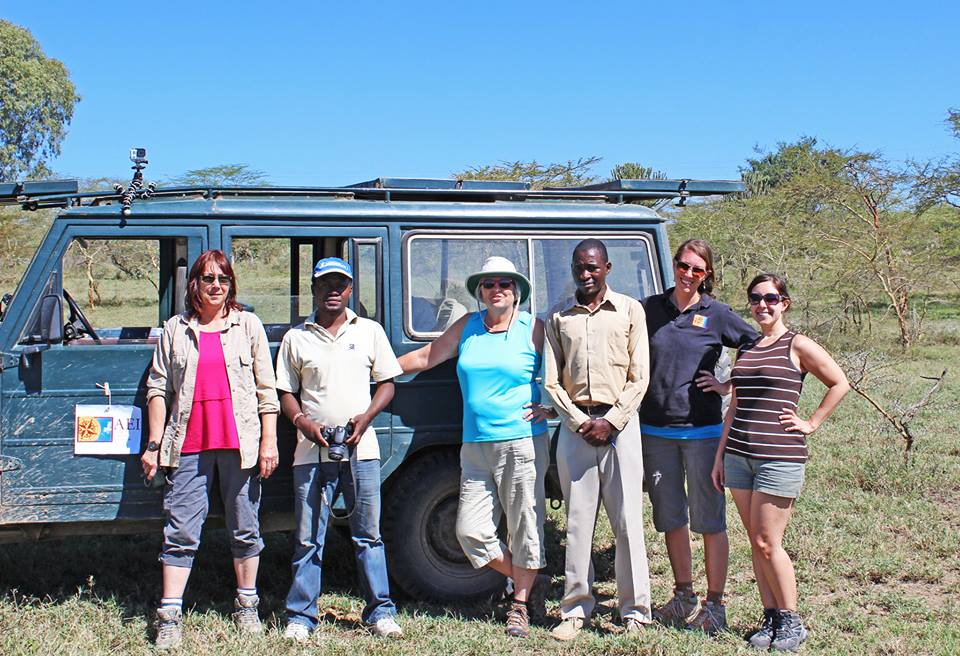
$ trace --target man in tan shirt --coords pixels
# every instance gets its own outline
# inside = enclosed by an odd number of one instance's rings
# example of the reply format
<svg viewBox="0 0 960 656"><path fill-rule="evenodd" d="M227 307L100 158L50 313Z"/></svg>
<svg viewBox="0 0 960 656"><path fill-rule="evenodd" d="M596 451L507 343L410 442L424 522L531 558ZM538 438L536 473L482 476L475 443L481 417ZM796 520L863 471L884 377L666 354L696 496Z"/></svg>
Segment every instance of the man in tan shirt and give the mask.
<svg viewBox="0 0 960 656"><path fill-rule="evenodd" d="M599 500L602 499L616 539L615 569L621 618L628 632L636 632L651 621L649 576L642 521L642 490L643 468L640 431L637 410L649 380L648 345L644 312L639 301L612 291L605 283L611 267L603 241L588 239L580 242L573 253L572 272L577 289L575 298L554 307L546 324L545 386L562 418L557 451L557 464L566 507L567 535L564 596L561 602L561 624L552 631L558 640L571 640L589 620L595 603L591 588L593 582L592 545Z"/></svg>

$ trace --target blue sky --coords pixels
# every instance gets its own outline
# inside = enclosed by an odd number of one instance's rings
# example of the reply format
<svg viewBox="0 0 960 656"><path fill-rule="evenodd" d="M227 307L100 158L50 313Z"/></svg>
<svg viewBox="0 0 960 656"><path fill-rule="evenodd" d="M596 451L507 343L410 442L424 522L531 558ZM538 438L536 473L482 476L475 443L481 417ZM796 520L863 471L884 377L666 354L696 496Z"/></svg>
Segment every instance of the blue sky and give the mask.
<svg viewBox="0 0 960 656"><path fill-rule="evenodd" d="M167 179L190 169L240 162L264 171L275 184L340 185L383 176L444 177L473 165L532 159L545 163L596 155L604 158L596 172L604 175L618 162L637 161L678 177L732 179L756 145L766 149L808 134L837 147L879 151L893 161L939 157L959 149L944 123L947 107L960 107L959 2L869 2L661 2L529 2L165 2L157 3L0 0L0 17L30 29L47 54L65 62L82 97L54 170L67 177L128 176L127 149L146 145L151 155L146 179Z"/></svg>

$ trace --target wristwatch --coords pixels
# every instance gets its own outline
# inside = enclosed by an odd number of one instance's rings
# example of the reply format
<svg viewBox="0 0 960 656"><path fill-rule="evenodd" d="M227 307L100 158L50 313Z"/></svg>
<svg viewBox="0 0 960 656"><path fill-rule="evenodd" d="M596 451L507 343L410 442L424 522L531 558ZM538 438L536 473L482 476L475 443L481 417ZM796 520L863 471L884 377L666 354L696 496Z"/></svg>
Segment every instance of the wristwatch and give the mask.
<svg viewBox="0 0 960 656"><path fill-rule="evenodd" d="M148 442L146 449L147 452L155 452L159 451L160 447L160 443L151 441L152 442Z"/></svg>

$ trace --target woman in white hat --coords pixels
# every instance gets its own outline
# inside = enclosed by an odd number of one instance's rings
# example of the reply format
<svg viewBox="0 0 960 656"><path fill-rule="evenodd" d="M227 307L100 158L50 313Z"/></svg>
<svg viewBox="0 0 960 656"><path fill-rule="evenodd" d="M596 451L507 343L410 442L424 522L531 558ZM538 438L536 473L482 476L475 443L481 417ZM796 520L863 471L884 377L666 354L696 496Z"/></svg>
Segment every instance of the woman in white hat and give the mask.
<svg viewBox="0 0 960 656"><path fill-rule="evenodd" d="M535 379L540 368L544 336L543 323L518 307L529 297L531 284L508 259L494 255L485 261L481 270L467 277L465 287L483 308L460 318L434 342L399 358L405 374L420 372L455 357L464 406L461 458L462 475L456 533L465 554L475 568L490 567L514 581L514 599L507 617L507 635L528 637L531 610L542 618L549 579L536 573L545 566L543 527L545 512L544 480L549 461L549 444L545 419L557 416L555 410L540 405L540 391ZM502 544L496 533L501 517L506 516L509 546Z"/></svg>

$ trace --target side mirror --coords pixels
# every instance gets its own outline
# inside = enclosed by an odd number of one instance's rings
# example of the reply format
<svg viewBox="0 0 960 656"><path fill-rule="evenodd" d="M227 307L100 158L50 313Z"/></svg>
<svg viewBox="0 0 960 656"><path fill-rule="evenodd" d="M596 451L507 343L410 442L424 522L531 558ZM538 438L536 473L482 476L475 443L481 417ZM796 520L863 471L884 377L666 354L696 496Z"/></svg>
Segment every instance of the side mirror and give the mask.
<svg viewBox="0 0 960 656"><path fill-rule="evenodd" d="M42 297L40 303L40 337L42 341L50 344L55 343L59 343L63 341L63 327L62 304L60 296L56 294L49 294Z"/></svg>

